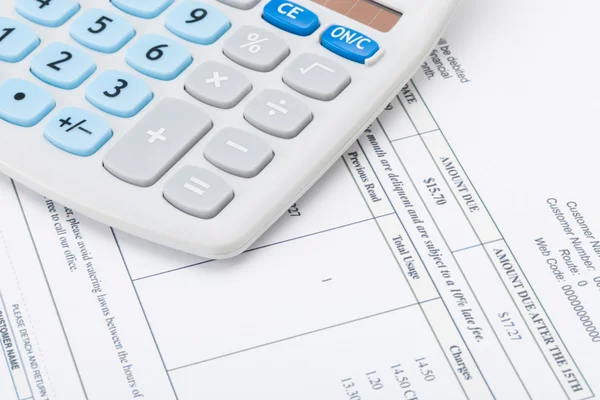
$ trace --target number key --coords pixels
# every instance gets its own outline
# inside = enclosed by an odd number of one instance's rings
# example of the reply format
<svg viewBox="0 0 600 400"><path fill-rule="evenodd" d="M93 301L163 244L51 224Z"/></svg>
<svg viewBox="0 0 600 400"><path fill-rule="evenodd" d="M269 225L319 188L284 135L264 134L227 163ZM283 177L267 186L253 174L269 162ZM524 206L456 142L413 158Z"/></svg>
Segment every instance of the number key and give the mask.
<svg viewBox="0 0 600 400"><path fill-rule="evenodd" d="M153 98L153 93L146 83L140 79L130 74L114 70L109 70L104 72L93 81L87 89L86 94L87 100L102 111L124 118L129 118L134 116L140 112Z"/></svg>
<svg viewBox="0 0 600 400"><path fill-rule="evenodd" d="M35 49L40 44L40 40L36 34L26 25L16 21L6 18L0 17L0 61L15 63L21 61Z"/></svg>
<svg viewBox="0 0 600 400"><path fill-rule="evenodd" d="M166 19L166 27L172 32L182 38L191 42L203 45L208 45L214 43L225 33L230 29L231 25L230 21L222 12L199 1L193 0L189 0L181 3L170 12Z"/></svg>
<svg viewBox="0 0 600 400"><path fill-rule="evenodd" d="M175 41L159 35L145 35L129 49L126 56L126 60L129 65L138 71L153 78L167 81L174 79L182 73L192 62L192 57L188 50L183 46Z"/></svg>
<svg viewBox="0 0 600 400"><path fill-rule="evenodd" d="M175 1L173 0L111 0L112 3L118 8L127 13L140 18L150 19L158 16Z"/></svg>
<svg viewBox="0 0 600 400"><path fill-rule="evenodd" d="M70 34L76 41L87 47L100 52L107 53L113 53L119 50L134 37L135 33L133 25L119 16L101 9L89 9L80 17L75 21L71 27Z"/></svg>
<svg viewBox="0 0 600 400"><path fill-rule="evenodd" d="M31 66L31 72L39 79L48 84L64 89L74 89L81 85L96 70L96 66L92 59L84 52L72 46L61 43L52 43L45 48L33 58Z"/></svg>
<svg viewBox="0 0 600 400"><path fill-rule="evenodd" d="M76 0L16 0L15 4L17 12L32 22L45 26L52 27L57 27L62 25L74 15L79 10L80 6Z"/></svg>

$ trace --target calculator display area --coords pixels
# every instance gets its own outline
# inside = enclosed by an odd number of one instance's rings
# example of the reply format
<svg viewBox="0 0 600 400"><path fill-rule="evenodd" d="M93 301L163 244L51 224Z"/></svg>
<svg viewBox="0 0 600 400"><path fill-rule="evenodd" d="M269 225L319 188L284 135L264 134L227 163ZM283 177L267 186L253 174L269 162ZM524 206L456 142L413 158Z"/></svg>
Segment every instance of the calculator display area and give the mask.
<svg viewBox="0 0 600 400"><path fill-rule="evenodd" d="M330 9L382 32L389 32L401 18L402 14L369 0L311 0L327 8Z"/></svg>

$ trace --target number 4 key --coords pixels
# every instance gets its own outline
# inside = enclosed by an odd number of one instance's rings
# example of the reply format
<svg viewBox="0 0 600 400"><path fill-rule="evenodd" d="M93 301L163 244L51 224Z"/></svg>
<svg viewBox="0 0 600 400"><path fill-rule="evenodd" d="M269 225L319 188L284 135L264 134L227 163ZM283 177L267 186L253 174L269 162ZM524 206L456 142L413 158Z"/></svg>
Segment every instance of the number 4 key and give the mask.
<svg viewBox="0 0 600 400"><path fill-rule="evenodd" d="M72 17L80 8L79 3L75 0L16 0L15 4L17 12L32 22L45 26L52 27L57 27L62 25Z"/></svg>

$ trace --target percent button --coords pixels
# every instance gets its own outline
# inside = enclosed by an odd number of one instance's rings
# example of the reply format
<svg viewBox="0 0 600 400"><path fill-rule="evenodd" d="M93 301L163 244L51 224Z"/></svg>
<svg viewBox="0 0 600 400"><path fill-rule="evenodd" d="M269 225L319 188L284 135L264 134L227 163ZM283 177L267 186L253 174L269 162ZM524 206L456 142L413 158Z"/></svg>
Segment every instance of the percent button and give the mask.
<svg viewBox="0 0 600 400"><path fill-rule="evenodd" d="M230 59L238 64L250 69L262 72L269 72L275 69L290 53L289 48L281 38L266 30L251 26L246 26L239 29L224 45L224 54Z"/></svg>

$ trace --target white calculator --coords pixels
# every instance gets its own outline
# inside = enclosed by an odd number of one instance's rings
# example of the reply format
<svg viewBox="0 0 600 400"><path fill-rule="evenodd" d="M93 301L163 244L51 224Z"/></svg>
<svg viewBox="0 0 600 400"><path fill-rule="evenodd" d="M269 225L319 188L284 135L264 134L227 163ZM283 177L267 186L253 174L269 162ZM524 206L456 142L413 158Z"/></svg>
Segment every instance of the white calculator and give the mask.
<svg viewBox="0 0 600 400"><path fill-rule="evenodd" d="M0 7L0 171L36 191L101 222L153 242L207 258L228 258L242 253L327 171L378 115L415 72L439 38L459 0L200 0L2 0Z"/></svg>

